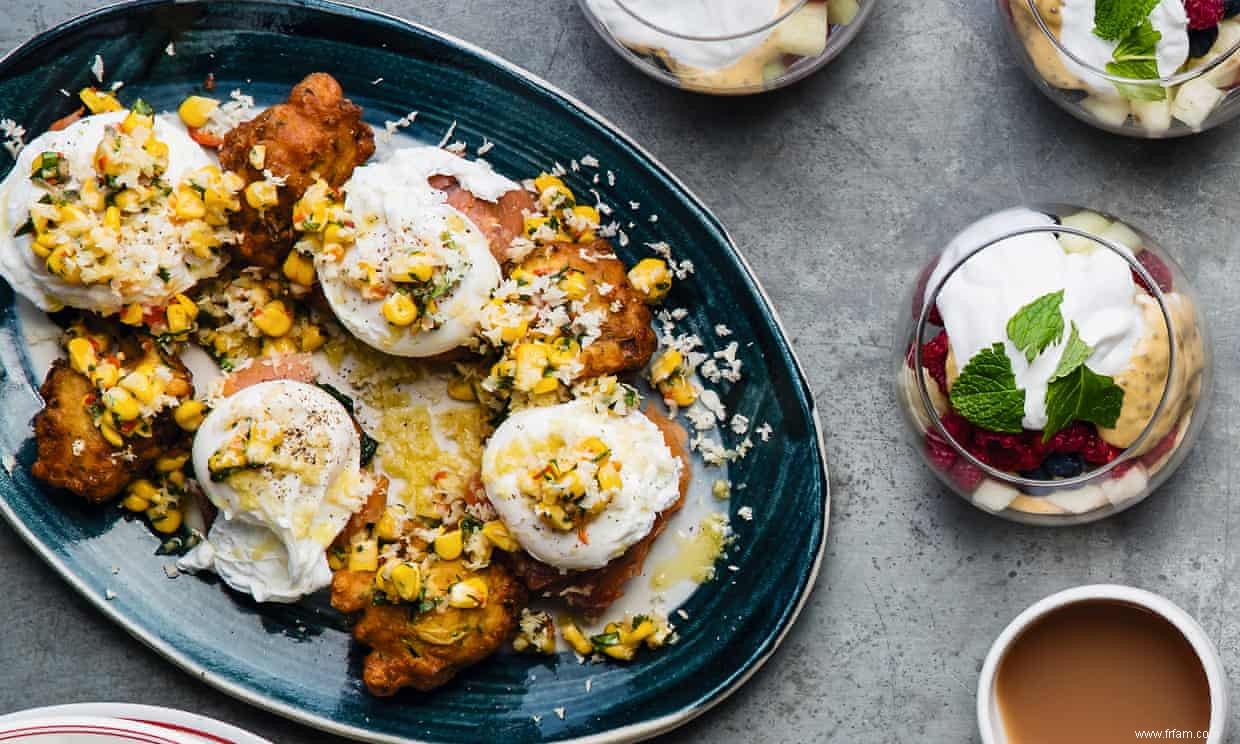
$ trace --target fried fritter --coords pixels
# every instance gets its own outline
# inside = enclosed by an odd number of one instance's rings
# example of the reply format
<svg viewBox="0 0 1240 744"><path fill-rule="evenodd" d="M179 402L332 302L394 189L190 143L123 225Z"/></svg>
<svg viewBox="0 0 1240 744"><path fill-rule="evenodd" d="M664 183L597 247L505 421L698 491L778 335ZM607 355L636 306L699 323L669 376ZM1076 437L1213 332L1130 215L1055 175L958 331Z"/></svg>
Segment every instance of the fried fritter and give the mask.
<svg viewBox="0 0 1240 744"><path fill-rule="evenodd" d="M654 542L664 531L671 516L682 508L691 478L690 460L688 456L687 433L680 425L649 409L645 413L663 432L665 442L682 464L679 485L680 497L670 506L658 514L650 532L618 558L600 569L566 572L537 560L522 551L505 554L506 563L531 592L544 596L562 596L566 603L589 617L597 617L624 594L624 585L632 578L640 574L647 556Z"/></svg>
<svg viewBox="0 0 1240 744"><path fill-rule="evenodd" d="M495 564L475 572L468 571L457 561L436 561L423 580L427 599L443 597L455 581L472 576L482 577L487 583L487 601L482 607L470 609L453 608L442 602L432 609L419 613L413 604L373 604L374 572L339 571L333 576L332 605L343 612L361 611L362 615L352 630L354 638L372 648L364 661L363 680L370 692L377 696L391 696L404 687L430 691L448 682L461 670L486 658L516 634L520 610L525 604L525 590L505 568Z"/></svg>
<svg viewBox="0 0 1240 744"><path fill-rule="evenodd" d="M525 211L534 211L535 205L532 195L523 189L506 192L497 202L491 202L478 198L460 186L454 177L442 175L435 175L428 179L430 185L446 194L448 204L464 213L483 233L488 239L492 254L502 266L512 259L511 246L513 239L523 234Z"/></svg>
<svg viewBox="0 0 1240 744"><path fill-rule="evenodd" d="M313 73L294 86L286 102L275 105L226 133L219 154L222 166L243 176L247 183L264 179L264 170L287 181L279 190L279 204L264 210L255 209L242 200L242 209L232 217L232 227L242 233L242 240L233 250L246 263L269 267L279 266L293 244L292 213L294 205L318 176L335 188L348 180L355 167L365 162L375 151L373 132L361 119L362 109L345 98L340 84L327 73ZM255 168L249 159L254 145L265 147L263 168Z"/></svg>
<svg viewBox="0 0 1240 744"><path fill-rule="evenodd" d="M171 412L164 412L152 422L152 437L128 437L126 449L118 449L108 443L94 423L88 402L97 392L89 379L71 368L64 359L54 362L40 390L46 405L33 420L38 455L32 469L34 477L51 486L68 490L93 503L104 503L119 495L130 482L162 455L185 445L186 435L172 419ZM139 359L148 354L160 355L174 372L174 380L168 383L169 388L192 396L190 374L179 359L162 353L151 339L140 341L127 339L121 343L128 359Z"/></svg>
<svg viewBox="0 0 1240 744"><path fill-rule="evenodd" d="M579 377L588 378L640 369L647 364L657 347L657 338L651 326L652 316L641 295L629 282L624 264L617 258L606 240L599 240L586 244L557 242L537 248L521 262L520 267L537 275L552 274L566 268L576 269L584 273L590 289L586 309L605 311L606 317L601 326L601 336L582 351L581 360L584 367ZM604 298L597 293L598 285L611 284L611 290Z"/></svg>

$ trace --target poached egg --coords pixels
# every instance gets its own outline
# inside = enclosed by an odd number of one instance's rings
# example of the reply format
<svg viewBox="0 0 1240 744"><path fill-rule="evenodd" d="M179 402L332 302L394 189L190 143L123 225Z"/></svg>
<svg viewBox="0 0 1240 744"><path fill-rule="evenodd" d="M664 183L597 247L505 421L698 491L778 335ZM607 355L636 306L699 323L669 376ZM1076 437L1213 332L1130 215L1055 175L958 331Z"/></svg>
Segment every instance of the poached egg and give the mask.
<svg viewBox="0 0 1240 744"><path fill-rule="evenodd" d="M529 408L514 414L499 426L486 445L482 461L482 478L489 498L511 534L532 557L566 571L602 568L650 533L658 513L672 506L679 497L680 459L671 452L659 427L637 410L622 416L599 410L587 399L552 406Z"/></svg>
<svg viewBox="0 0 1240 744"><path fill-rule="evenodd" d="M195 434L192 457L195 476L219 513L206 539L177 563L186 570L212 570L233 589L250 594L258 601L292 602L331 583L331 572L324 552L363 503L373 487L360 468L360 438L350 414L339 401L319 387L286 379L258 383L219 401Z"/></svg>

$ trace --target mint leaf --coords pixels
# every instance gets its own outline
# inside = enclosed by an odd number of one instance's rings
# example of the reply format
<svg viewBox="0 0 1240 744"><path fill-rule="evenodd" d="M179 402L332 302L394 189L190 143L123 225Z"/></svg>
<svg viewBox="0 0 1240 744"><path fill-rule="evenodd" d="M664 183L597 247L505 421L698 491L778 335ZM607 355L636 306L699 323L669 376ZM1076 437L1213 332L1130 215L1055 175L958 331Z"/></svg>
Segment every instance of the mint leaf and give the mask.
<svg viewBox="0 0 1240 744"><path fill-rule="evenodd" d="M1088 421L1104 428L1114 427L1121 410L1125 392L1110 377L1097 374L1082 364L1069 374L1050 383L1046 397L1047 423L1043 432L1043 442L1074 421Z"/></svg>
<svg viewBox="0 0 1240 744"><path fill-rule="evenodd" d="M1121 39L1148 17L1151 12L1158 4L1160 0L1096 0L1094 20L1095 24L1093 31L1095 35L1105 40L1116 41Z"/></svg>
<svg viewBox="0 0 1240 744"><path fill-rule="evenodd" d="M1064 327L1064 322L1060 309L1064 296L1064 290L1044 295L1023 306L1008 322L1006 328L1008 337L1024 354L1029 363L1048 346L1062 338Z"/></svg>
<svg viewBox="0 0 1240 744"><path fill-rule="evenodd" d="M1114 61L1105 66L1106 71L1113 75L1126 78L1156 80L1160 77L1157 65L1156 46L1161 37L1161 33L1155 29L1147 18L1125 35L1113 52ZM1114 83L1121 95L1132 100L1157 101L1166 99L1166 90L1160 84L1154 83L1147 85L1124 83Z"/></svg>
<svg viewBox="0 0 1240 744"><path fill-rule="evenodd" d="M991 348L982 350L970 359L951 388L950 401L954 410L975 425L992 431L1018 433L1023 430L1022 421L1024 413L1025 391L1017 389L1011 361L1007 356L1002 343L995 343Z"/></svg>
<svg viewBox="0 0 1240 744"><path fill-rule="evenodd" d="M1094 350L1080 338L1077 325L1072 321L1070 336L1054 372L1048 382L1052 382L1069 374L1085 363Z"/></svg>

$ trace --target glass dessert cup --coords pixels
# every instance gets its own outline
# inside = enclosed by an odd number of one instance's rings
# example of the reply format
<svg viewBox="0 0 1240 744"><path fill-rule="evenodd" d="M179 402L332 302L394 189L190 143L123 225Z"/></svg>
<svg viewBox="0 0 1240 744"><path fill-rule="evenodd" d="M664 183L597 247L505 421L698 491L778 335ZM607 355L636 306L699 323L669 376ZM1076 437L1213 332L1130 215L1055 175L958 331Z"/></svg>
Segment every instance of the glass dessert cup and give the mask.
<svg viewBox="0 0 1240 744"><path fill-rule="evenodd" d="M1152 238L1106 215L1066 205L1046 205L996 213L974 223L934 256L922 270L900 323L896 376L897 398L911 443L944 484L977 507L1013 521L1043 525L1069 525L1095 521L1127 509L1149 495L1176 470L1199 435L1211 387L1211 351L1196 296L1180 268ZM1062 247L1065 264L1102 250L1113 265L1117 255L1131 272L1133 323L1128 347L1116 341L1118 330L1095 343L1122 370L1107 379L1123 390L1123 404L1113 425L1107 428L1073 416L1066 427L1046 439L1041 430L1029 430L1028 417L1019 418L1021 433L993 432L961 416L951 392L968 363L955 361L947 324L969 336L969 311L985 305L960 304L961 293L954 294L955 308L940 304L940 297L958 273L969 281L981 281L965 269L986 252L1011 251L1016 240L1044 240L1048 234ZM1059 371L1055 355L1073 344L1066 327L1060 339L1045 348L1053 370ZM1092 317L1095 331L1100 318L1118 318L1113 307ZM1085 283L1075 291L1090 295L1092 285ZM1094 365L1097 355L1090 355L1082 366ZM1043 357L1029 361L1028 375ZM1015 359L1018 375L1025 359Z"/></svg>
<svg viewBox="0 0 1240 744"><path fill-rule="evenodd" d="M852 41L871 12L875 0L703 0L669 3L664 0L577 0L589 22L617 54L651 77L672 86L715 95L745 95L778 88L794 83L826 65Z"/></svg>
<svg viewBox="0 0 1240 744"><path fill-rule="evenodd" d="M1062 40L1064 0L997 0L999 10L1005 21L1009 41L1023 69L1038 88L1062 108L1080 120L1106 131L1133 137L1157 139L1185 136L1210 129L1234 118L1240 111L1240 29L1240 15L1223 18L1215 28L1189 32L1189 58L1174 74L1154 79L1135 79L1112 74L1068 48Z"/></svg>

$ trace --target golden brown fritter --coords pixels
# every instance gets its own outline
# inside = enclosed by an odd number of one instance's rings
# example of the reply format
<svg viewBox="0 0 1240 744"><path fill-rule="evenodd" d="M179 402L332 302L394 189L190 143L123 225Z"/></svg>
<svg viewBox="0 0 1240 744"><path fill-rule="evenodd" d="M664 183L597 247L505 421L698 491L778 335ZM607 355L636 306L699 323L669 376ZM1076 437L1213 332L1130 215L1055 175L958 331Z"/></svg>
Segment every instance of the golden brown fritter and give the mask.
<svg viewBox="0 0 1240 744"><path fill-rule="evenodd" d="M524 213L536 209L532 195L523 189L518 189L504 193L497 202L490 202L479 198L460 186L454 177L441 175L436 175L427 180L430 185L446 194L448 204L464 213L486 236L493 256L502 265L511 260L511 244L513 239L523 234L524 224Z"/></svg>
<svg viewBox="0 0 1240 744"><path fill-rule="evenodd" d="M588 310L600 309L606 313L599 338L582 351L581 360L584 368L579 377L588 378L640 369L647 364L657 347L657 338L651 326L652 316L641 295L629 282L624 264L617 258L606 240L598 240L587 244L558 242L537 248L521 262L520 267L537 275L552 274L566 268L578 269L585 274L589 285L589 295L586 304ZM612 285L612 289L604 298L598 294L597 287L604 283ZM618 301L618 312L610 309Z"/></svg>
<svg viewBox="0 0 1240 744"><path fill-rule="evenodd" d="M654 542L665 529L668 521L683 505L691 478L691 471L686 432L680 425L651 410L645 413L663 432L665 442L682 464L679 485L680 497L669 507L658 514L650 532L618 558L601 568L592 570L563 572L556 568L535 559L523 551L504 555L507 564L513 572L531 592L545 596L563 596L565 603L591 617L597 617L624 594L624 586L632 578L640 574L647 556Z"/></svg>
<svg viewBox="0 0 1240 744"><path fill-rule="evenodd" d="M409 604L373 604L374 572L339 571L333 576L332 605L341 612L363 612L353 629L354 639L372 648L364 661L363 680L370 692L378 696L391 696L404 687L430 691L448 682L461 670L486 658L516 634L520 610L525 604L525 590L504 567L495 564L476 572L468 571L457 561L435 561L429 574L423 577L427 598L442 597L457 580L473 576L483 577L487 584L487 601L482 607L471 609L452 608L445 603L420 614Z"/></svg>
<svg viewBox="0 0 1240 744"><path fill-rule="evenodd" d="M37 479L54 487L66 489L93 503L103 503L119 495L130 482L162 455L185 445L186 435L172 419L170 411L162 413L152 423L152 437L131 436L125 449L118 449L109 444L95 425L89 406L97 392L88 378L72 369L63 358L53 364L41 388L45 406L35 417L33 421L38 454L31 471ZM140 341L129 339L121 343L128 359L140 359L145 355L159 355L173 370L175 379L167 384L169 394L193 395L190 374L178 358L162 354L151 338Z"/></svg>
<svg viewBox="0 0 1240 744"><path fill-rule="evenodd" d="M351 175L354 168L367 160L374 152L373 131L361 119L362 109L345 98L340 84L327 73L312 73L293 88L287 101L265 110L252 120L239 125L226 134L219 152L220 164L242 176L247 183L264 179L264 169L287 181L279 190L279 204L264 210L255 209L242 200L242 209L232 217L232 226L243 234L241 242L233 249L240 259L250 264L272 267L279 266L293 244L292 213L294 205L318 176L334 187L340 187ZM263 168L255 168L250 161L250 152L255 145L266 147Z"/></svg>

